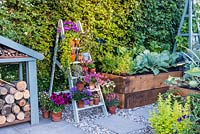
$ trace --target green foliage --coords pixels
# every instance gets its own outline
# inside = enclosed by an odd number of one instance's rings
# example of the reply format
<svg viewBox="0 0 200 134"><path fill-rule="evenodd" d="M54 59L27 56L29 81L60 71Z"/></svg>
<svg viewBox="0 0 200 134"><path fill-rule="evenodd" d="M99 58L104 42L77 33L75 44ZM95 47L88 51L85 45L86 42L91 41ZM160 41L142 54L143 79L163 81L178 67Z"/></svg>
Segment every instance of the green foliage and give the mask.
<svg viewBox="0 0 200 134"><path fill-rule="evenodd" d="M184 105L182 105L177 102L177 100L174 101L173 106L171 103L172 98L171 95L167 95L169 96L165 99L162 98L160 93L158 101L158 106L151 112L151 116L149 120L152 126L156 133L161 134L171 134L175 133L178 134L189 133L189 130L192 124L192 123L189 118L190 112L189 107L190 109L189 103L190 105L190 99L188 96L186 104Z"/></svg>
<svg viewBox="0 0 200 134"><path fill-rule="evenodd" d="M175 53L171 54L166 50L160 53L152 52L148 51L150 50L146 50L142 53L139 54L141 55L136 56L135 61L134 59L133 72L134 74L137 73L153 72L155 76L156 75L161 71L163 71L167 72L167 69L172 67L176 67L176 60L178 57Z"/></svg>
<svg viewBox="0 0 200 134"><path fill-rule="evenodd" d="M43 91L44 92L39 92L38 96L39 98L39 105L41 110L44 111L49 111L50 110L51 100L50 101L48 93Z"/></svg>
<svg viewBox="0 0 200 134"><path fill-rule="evenodd" d="M114 48L118 46L128 46L132 51L132 55L135 55L147 48L148 48L154 51L162 51L164 48L168 50L174 42L173 39L174 34L177 30L178 23L180 18L180 14L182 10L183 0L161 1L150 0L144 1L130 0L126 1L120 0L89 0L91 1L85 0L50 0L6 0L4 3L0 5L0 34L44 54L45 58L43 61L38 61L38 82L40 91L48 89L50 78L52 53L55 40L55 34L57 25L57 21L61 18L67 21L71 20L74 21L80 20L83 25L83 28L86 33L85 36L81 36L81 44L84 50L89 50L94 60L108 53L114 54ZM70 54L70 50L69 41L72 37L71 34L66 34L66 40L60 44L60 49L58 55L58 59L65 68L69 64ZM53 89L62 89L67 87L63 84L65 76L63 75L57 70L55 78L55 83ZM121 57L116 59L116 61L121 61L115 73L129 71L129 66ZM112 72L115 68L115 62L110 66L107 65L109 61L103 63L102 67L106 72ZM102 43L95 41L98 39L103 39ZM105 69L107 66L109 67L106 71Z"/></svg>
<svg viewBox="0 0 200 134"><path fill-rule="evenodd" d="M190 96L191 100L190 102L191 108L192 118L194 122L193 128L194 132L194 134L198 134L200 131L200 106L199 108L200 102L200 95L198 94L193 94L191 95Z"/></svg>
<svg viewBox="0 0 200 134"><path fill-rule="evenodd" d="M130 43L126 45L133 46L139 48L142 46L152 51L160 52L164 50L171 50L175 41L174 38L176 36L183 9L185 0L172 0L168 1L158 0L146 0L144 1L139 1L139 5L136 9L131 11L131 15L129 17L129 22L130 20L129 27L128 36L129 42Z"/></svg>

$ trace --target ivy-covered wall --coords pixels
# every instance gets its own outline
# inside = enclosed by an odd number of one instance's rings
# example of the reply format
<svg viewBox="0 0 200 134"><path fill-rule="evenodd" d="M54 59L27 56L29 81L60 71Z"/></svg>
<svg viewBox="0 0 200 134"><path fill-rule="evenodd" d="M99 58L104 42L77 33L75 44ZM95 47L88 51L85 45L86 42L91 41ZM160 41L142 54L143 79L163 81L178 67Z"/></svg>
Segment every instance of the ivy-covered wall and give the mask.
<svg viewBox="0 0 200 134"><path fill-rule="evenodd" d="M82 44L84 48L92 53L93 58L96 58L100 55L104 55L108 52L113 52L115 47L124 46L134 50L133 53L136 54L146 48L150 49L152 51L160 51L164 49L171 49L174 43L174 40L181 15L184 2L184 0L125 0L127 1L121 0L7 0L0 5L0 34L16 41L44 54L46 58L42 61L38 61L38 79L40 90L48 89L50 78L51 64L51 60L55 38L56 27L58 19L69 20L75 21L79 20L83 23L83 28L86 34L82 39ZM62 88L67 87L65 86L62 73L57 70L56 80L54 88ZM98 43L99 40L104 43Z"/></svg>

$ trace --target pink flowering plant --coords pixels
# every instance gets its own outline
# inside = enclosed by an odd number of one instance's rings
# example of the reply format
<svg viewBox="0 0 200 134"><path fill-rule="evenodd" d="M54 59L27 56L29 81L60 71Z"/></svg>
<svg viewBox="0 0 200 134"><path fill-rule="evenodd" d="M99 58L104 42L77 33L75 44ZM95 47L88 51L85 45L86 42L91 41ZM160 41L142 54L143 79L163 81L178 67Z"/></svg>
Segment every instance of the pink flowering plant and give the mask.
<svg viewBox="0 0 200 134"><path fill-rule="evenodd" d="M77 101L83 101L86 103L84 104L89 104L89 100L90 101L92 97L92 92L88 89L90 88L86 87L82 90L84 91L80 91L76 88L78 87L74 87L70 88L70 90L72 98L73 99Z"/></svg>
<svg viewBox="0 0 200 134"><path fill-rule="evenodd" d="M53 92L51 96L50 97L51 103L50 107L52 111L56 113L61 111L64 110L66 104L67 106L71 100L71 95L68 93L62 93L62 92L58 94L54 93Z"/></svg>
<svg viewBox="0 0 200 134"><path fill-rule="evenodd" d="M102 82L102 75L99 73L93 73L86 75L84 78L84 79L87 84L94 83L102 84L103 80Z"/></svg>
<svg viewBox="0 0 200 134"><path fill-rule="evenodd" d="M109 93L111 94L107 94L105 98L105 100L106 106L110 107L113 106L117 106L115 107L119 106L120 102L120 99L118 94L114 93Z"/></svg>

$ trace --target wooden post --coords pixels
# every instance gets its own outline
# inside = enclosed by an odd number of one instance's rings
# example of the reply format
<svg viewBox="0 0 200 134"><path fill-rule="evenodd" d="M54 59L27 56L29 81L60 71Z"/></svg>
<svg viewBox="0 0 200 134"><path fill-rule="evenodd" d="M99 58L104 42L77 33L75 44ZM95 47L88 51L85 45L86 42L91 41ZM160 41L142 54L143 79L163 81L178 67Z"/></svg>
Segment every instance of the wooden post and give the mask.
<svg viewBox="0 0 200 134"><path fill-rule="evenodd" d="M22 82L23 78L23 64L21 63L19 63L19 80L21 80Z"/></svg>
<svg viewBox="0 0 200 134"><path fill-rule="evenodd" d="M39 115L38 100L38 94L37 79L37 72L36 61L37 60L33 61L26 62L26 67L27 81L30 91L31 97L30 97L31 113L31 122L32 126L34 124L38 124L39 122Z"/></svg>

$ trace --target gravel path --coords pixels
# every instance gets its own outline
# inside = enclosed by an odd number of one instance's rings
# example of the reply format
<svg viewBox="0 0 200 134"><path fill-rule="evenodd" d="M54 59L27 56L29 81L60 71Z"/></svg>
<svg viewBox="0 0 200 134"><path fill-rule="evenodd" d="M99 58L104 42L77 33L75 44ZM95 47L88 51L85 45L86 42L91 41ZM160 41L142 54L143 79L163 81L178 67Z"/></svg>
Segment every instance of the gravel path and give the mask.
<svg viewBox="0 0 200 134"><path fill-rule="evenodd" d="M99 120L100 119L105 118L105 115L102 113L100 108L96 108L80 111L79 114L80 122L78 123L74 122L73 118L73 114L72 107L71 105L67 107L66 108L66 112L64 112L63 116L64 120L76 127L77 127L89 134L118 134L118 133L112 130L105 128L102 126L95 123L95 121ZM144 125L143 129L140 129L135 131L131 131L126 134L153 134L151 127L149 126L148 119L148 111L152 109L153 105L149 105L145 106L131 109L117 109L117 113L116 115L124 118L128 120L140 123L143 123ZM111 114L108 115L111 116Z"/></svg>

